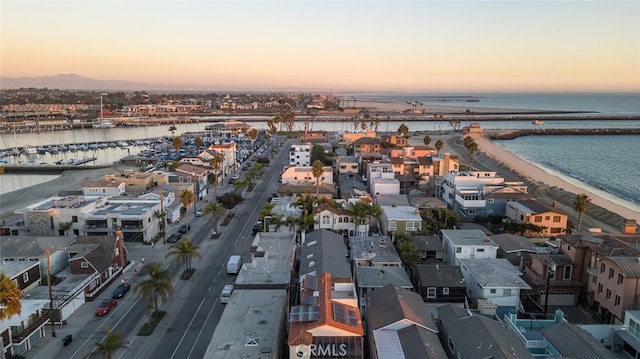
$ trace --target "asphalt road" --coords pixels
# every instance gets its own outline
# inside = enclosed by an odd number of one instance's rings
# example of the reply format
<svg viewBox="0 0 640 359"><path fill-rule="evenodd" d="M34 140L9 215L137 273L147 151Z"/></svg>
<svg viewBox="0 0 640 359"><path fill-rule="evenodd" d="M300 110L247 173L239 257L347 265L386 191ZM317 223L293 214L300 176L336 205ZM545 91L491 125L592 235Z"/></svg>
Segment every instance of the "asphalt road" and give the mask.
<svg viewBox="0 0 640 359"><path fill-rule="evenodd" d="M119 300L116 308L101 318L93 314L101 299L108 298L119 283L115 283L94 301L81 306L71 318L76 318L74 325L82 328L73 334L73 342L67 347L60 346L59 351L42 353L46 357L56 358L61 357L80 359L87 358L94 348L96 343L103 341L107 327L120 332L128 342L129 349L116 352L113 358L203 358L226 304L220 304L219 296L224 285L233 283L236 277L226 274L226 262L231 254L241 254L246 261L250 260L249 249L253 239L252 230L260 211L271 193L276 192L279 185L277 178L288 161L289 140L285 142L254 187L253 191L243 193L244 201L232 210L235 214L228 226L218 226L221 236L215 240L210 239L213 229L211 216L196 217L191 210L185 221L192 225L187 237L200 246L202 257L194 259L192 264L196 271L190 280L179 279L184 267L173 258L163 259L169 245L141 246L136 248L136 257L147 258L147 262L162 262L172 275L175 292L159 309L167 312L150 337L137 336L138 331L148 318L147 300L141 300L132 290ZM129 279L132 287L146 277L142 273ZM232 190L233 185L225 184L217 189L219 194ZM271 156L271 146L277 145L277 139L264 152L263 156ZM172 225L168 233L176 232L179 225ZM212 189L205 200L214 199ZM200 201L196 207L201 208L205 206L205 201ZM65 336L63 325L58 336ZM90 357L100 357L97 352Z"/></svg>

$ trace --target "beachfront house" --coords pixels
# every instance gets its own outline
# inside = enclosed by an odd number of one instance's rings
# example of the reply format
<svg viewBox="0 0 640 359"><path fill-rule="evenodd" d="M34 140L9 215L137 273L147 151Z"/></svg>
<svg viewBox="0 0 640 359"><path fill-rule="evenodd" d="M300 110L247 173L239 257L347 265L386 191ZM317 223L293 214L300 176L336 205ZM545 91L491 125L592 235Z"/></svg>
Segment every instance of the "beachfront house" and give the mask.
<svg viewBox="0 0 640 359"><path fill-rule="evenodd" d="M565 233L567 228L568 214L559 208L556 201L550 205L536 199L529 199L525 200L508 202L505 215L508 219L516 223L531 224L538 226L542 228L542 232L528 232L527 235L532 236L557 236Z"/></svg>

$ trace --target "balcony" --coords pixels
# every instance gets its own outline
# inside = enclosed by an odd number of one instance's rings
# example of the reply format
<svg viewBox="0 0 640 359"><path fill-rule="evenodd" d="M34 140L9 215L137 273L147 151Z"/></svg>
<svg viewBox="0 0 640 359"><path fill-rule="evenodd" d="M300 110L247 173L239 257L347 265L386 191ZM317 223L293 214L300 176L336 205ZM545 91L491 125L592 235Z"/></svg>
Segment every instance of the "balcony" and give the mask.
<svg viewBox="0 0 640 359"><path fill-rule="evenodd" d="M455 200L461 208L486 208L486 200L467 200L462 197L458 195L455 196Z"/></svg>
<svg viewBox="0 0 640 359"><path fill-rule="evenodd" d="M20 343L26 339L30 335L44 325L49 319L49 314L43 311L43 315L39 317L23 330L17 333L13 333L13 326L12 329L12 343L15 344Z"/></svg>
<svg viewBox="0 0 640 359"><path fill-rule="evenodd" d="M586 270L588 274L593 276L597 276L598 273L597 268L588 266L587 265Z"/></svg>

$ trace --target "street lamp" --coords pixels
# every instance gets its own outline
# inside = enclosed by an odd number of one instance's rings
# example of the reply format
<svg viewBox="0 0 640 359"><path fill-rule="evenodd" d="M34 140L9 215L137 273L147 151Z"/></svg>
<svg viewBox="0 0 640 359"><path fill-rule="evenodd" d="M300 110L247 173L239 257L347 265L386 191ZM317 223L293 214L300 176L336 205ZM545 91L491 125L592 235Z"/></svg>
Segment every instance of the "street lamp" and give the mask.
<svg viewBox="0 0 640 359"><path fill-rule="evenodd" d="M546 288L545 293L545 299L544 312L546 317L548 307L549 293L550 279L553 274L555 280L555 273L557 266L556 264L551 258L547 257L543 257L543 261L546 265L547 269Z"/></svg>

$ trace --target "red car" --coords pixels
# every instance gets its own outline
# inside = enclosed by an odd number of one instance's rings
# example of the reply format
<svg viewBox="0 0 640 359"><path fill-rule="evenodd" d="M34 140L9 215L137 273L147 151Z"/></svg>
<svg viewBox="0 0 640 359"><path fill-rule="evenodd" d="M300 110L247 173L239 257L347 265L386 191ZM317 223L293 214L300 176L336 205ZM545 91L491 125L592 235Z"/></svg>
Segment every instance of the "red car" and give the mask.
<svg viewBox="0 0 640 359"><path fill-rule="evenodd" d="M101 302L99 306L96 310L96 315L98 316L102 316L108 314L112 309L116 307L117 303L118 302L114 299L106 299Z"/></svg>

